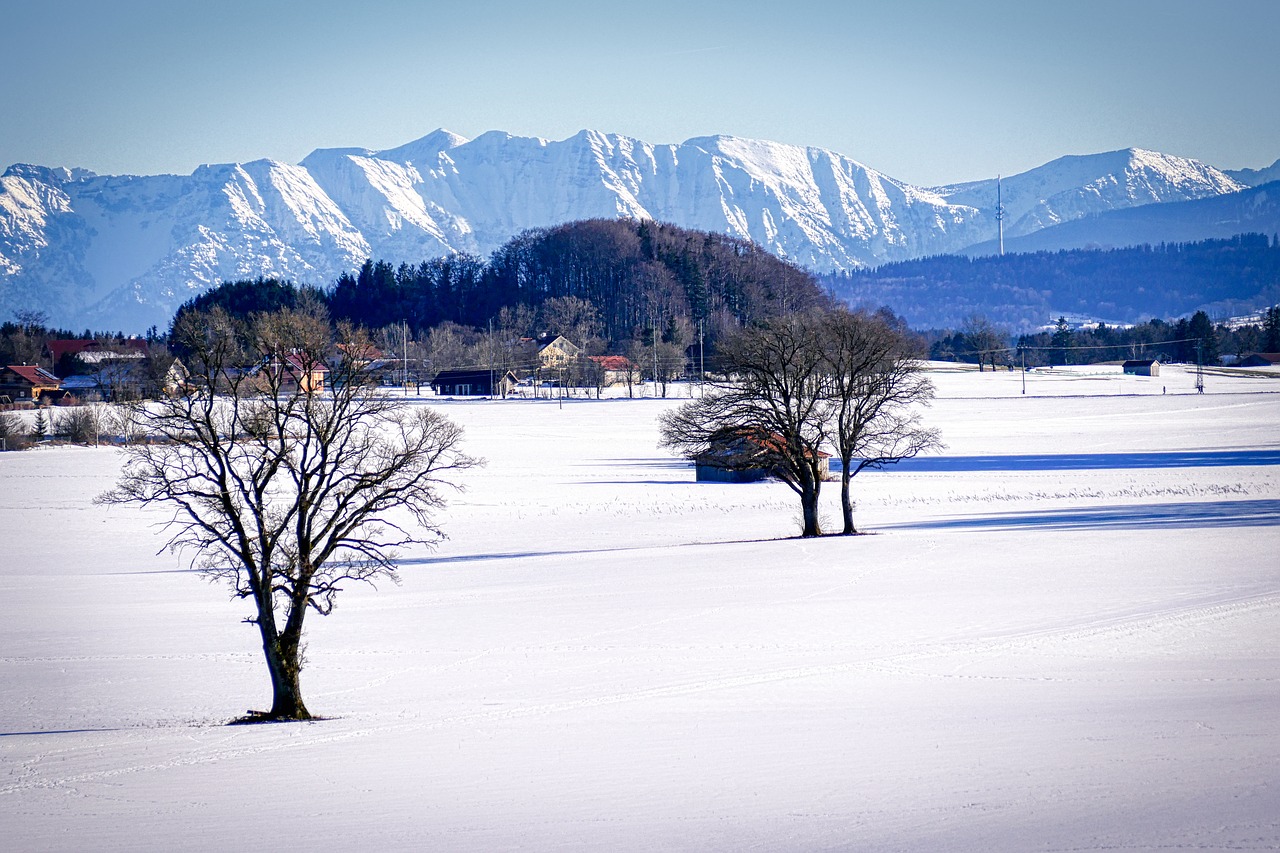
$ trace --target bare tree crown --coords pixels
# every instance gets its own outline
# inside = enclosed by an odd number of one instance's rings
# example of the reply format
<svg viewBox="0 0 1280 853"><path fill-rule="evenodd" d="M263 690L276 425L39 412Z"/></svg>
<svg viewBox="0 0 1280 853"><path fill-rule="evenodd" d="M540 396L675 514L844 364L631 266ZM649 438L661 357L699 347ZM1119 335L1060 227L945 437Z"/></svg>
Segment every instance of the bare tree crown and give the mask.
<svg viewBox="0 0 1280 853"><path fill-rule="evenodd" d="M408 409L373 386L361 355L370 345L363 333L341 326L335 338L321 308L307 305L237 323L219 309L184 316L175 330L175 340L188 361L194 393L136 407L133 414L139 440L125 447L125 467L117 486L98 499L109 504L160 505L174 510L166 526L169 548L188 553L194 564L209 576L227 582L237 597L251 600L276 692L271 717L307 717L297 686L303 621L307 610L330 613L344 584L396 578L396 549L415 543L432 545L444 535L435 520L454 475L478 463L461 450L462 430L434 409Z"/></svg>

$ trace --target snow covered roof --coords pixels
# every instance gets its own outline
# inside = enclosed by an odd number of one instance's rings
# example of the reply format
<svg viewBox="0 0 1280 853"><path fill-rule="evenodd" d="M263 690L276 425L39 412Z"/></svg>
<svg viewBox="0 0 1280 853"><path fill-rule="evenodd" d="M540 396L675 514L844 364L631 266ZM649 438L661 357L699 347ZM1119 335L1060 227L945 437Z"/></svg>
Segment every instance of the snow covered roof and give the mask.
<svg viewBox="0 0 1280 853"><path fill-rule="evenodd" d="M45 345L55 365L65 354L78 355L85 363L93 363L109 358L141 358L147 349L146 341L139 338L128 338L119 343L109 345L130 351L126 353L114 352L107 349L102 342L91 339L60 339L48 341Z"/></svg>

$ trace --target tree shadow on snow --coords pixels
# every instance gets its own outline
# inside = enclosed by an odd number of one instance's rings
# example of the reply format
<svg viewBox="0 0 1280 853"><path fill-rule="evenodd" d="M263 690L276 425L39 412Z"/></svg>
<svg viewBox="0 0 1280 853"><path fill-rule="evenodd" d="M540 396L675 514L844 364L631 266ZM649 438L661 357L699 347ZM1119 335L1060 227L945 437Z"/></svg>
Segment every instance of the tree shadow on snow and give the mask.
<svg viewBox="0 0 1280 853"><path fill-rule="evenodd" d="M1219 528L1280 525L1280 499L1259 500L1217 501L1071 508L914 522L886 525L895 529L935 529L980 530L996 528L1034 527L1049 530L1097 529L1206 528Z"/></svg>
<svg viewBox="0 0 1280 853"><path fill-rule="evenodd" d="M536 550L471 554L450 556L397 559L397 565L443 565L447 564L545 557L554 557L662 550L729 545L754 544L800 540L800 537L772 537L767 538L684 542L671 542L620 547Z"/></svg>
<svg viewBox="0 0 1280 853"><path fill-rule="evenodd" d="M899 461L889 470L909 472L1025 471L1030 470L1095 470L1100 469L1253 466L1280 465L1280 450L1234 450L1230 451L1185 451L1117 453L944 456L923 456ZM838 460L833 460L833 470L839 470Z"/></svg>
<svg viewBox="0 0 1280 853"><path fill-rule="evenodd" d="M111 732L121 731L124 729L118 728L81 728L79 729L50 730L15 731L13 732L0 732L0 738L7 737L21 737L75 734Z"/></svg>

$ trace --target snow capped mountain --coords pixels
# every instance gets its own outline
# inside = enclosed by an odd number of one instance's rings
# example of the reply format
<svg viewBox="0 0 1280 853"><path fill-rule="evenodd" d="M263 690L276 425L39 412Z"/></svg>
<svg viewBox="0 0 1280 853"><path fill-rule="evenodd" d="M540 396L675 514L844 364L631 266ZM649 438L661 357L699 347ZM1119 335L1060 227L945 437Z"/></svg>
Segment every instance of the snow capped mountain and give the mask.
<svg viewBox="0 0 1280 853"><path fill-rule="evenodd" d="M456 251L485 255L525 229L592 217L650 218L754 240L779 255L823 272L966 249L996 236L994 180L934 188L913 187L832 151L725 136L703 137L665 146L587 129L562 142L490 132L471 140L439 130L389 150L319 149L295 166L272 161L202 166L188 176L101 176L82 170L13 165L0 180L0 317L26 307L44 311L55 324L133 329L165 324L178 304L222 280L274 275L324 287L368 257L410 263ZM1007 236L1013 237L1109 210L1237 193L1248 183L1199 162L1137 149L1102 154L1064 158L1002 181Z"/></svg>
<svg viewBox="0 0 1280 853"><path fill-rule="evenodd" d="M1246 186L1217 169L1197 161L1135 148L1101 154L1064 157L1002 181L1001 195L1006 214L1006 237L1027 234L1090 214L1154 203L1191 200L1240 191ZM939 188L938 193L952 203L989 206L996 193L995 180Z"/></svg>

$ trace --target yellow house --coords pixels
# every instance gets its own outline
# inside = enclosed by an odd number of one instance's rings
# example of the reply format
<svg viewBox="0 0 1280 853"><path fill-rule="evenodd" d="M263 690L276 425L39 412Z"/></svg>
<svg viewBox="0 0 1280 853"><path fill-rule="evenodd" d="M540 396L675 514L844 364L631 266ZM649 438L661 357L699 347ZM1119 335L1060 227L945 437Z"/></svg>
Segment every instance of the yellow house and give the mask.
<svg viewBox="0 0 1280 853"><path fill-rule="evenodd" d="M544 369L554 369L564 367L581 355L581 349L562 335L558 335L539 346L538 353L540 366Z"/></svg>

